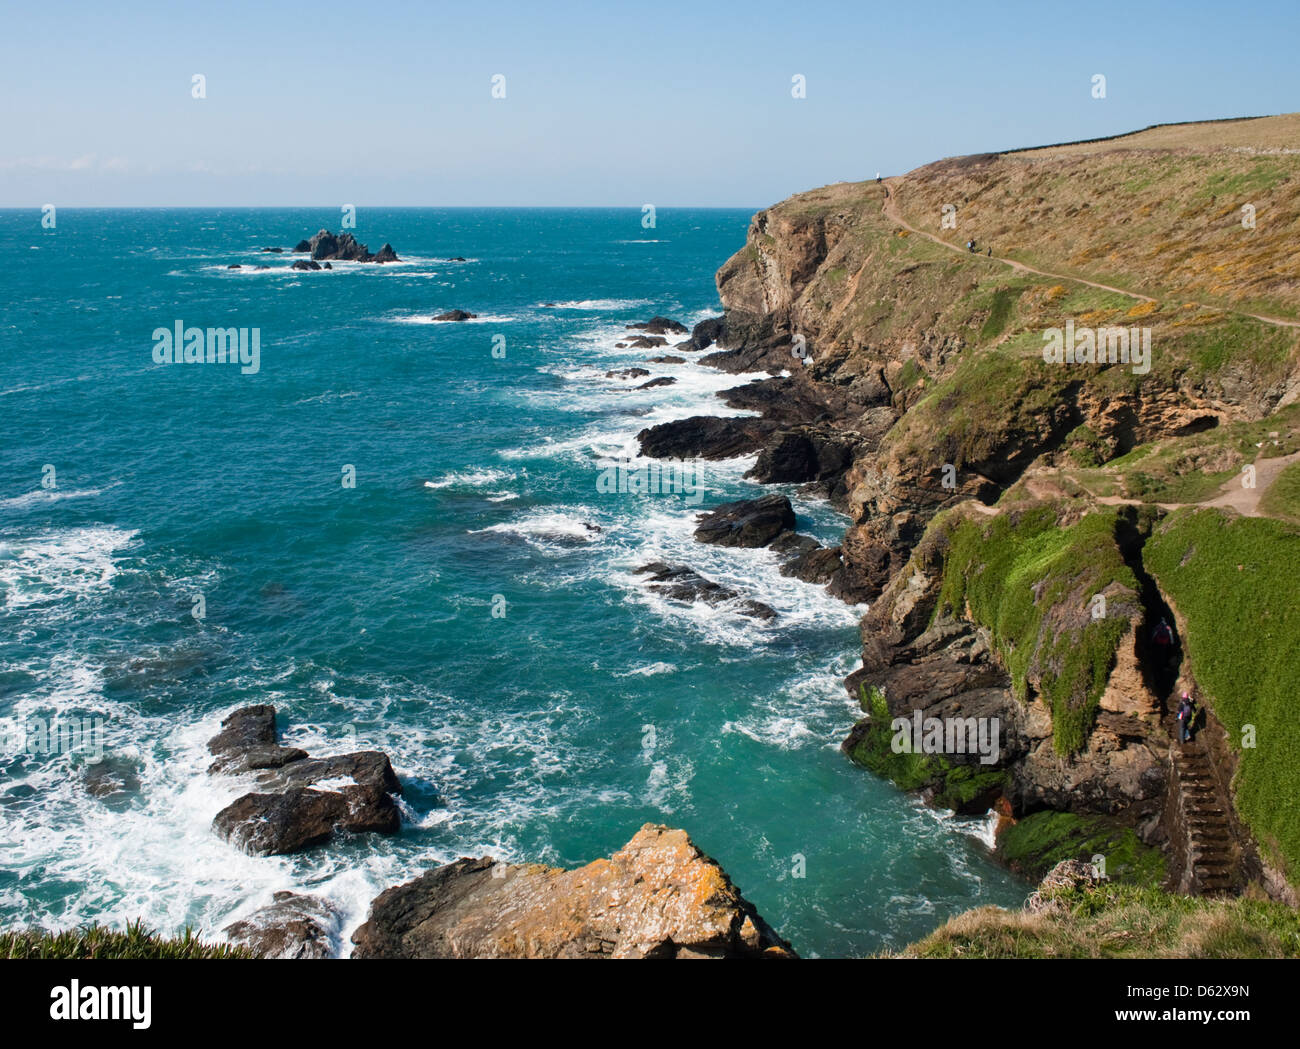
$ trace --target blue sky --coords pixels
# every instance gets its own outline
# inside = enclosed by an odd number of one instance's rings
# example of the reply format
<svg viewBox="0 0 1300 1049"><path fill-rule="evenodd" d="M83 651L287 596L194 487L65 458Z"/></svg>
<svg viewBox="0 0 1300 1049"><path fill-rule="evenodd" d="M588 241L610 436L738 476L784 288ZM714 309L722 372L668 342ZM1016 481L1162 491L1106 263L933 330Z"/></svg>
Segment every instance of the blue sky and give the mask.
<svg viewBox="0 0 1300 1049"><path fill-rule="evenodd" d="M8 47L0 72L0 206L79 205L466 205L761 206L826 182L902 172L939 157L1116 133L1157 123L1300 110L1300 3L1251 0L1235 3L1169 2L817 3L521 3L481 0L460 3L338 2L71 3L2 0L0 15ZM1091 77L1106 75L1106 99L1092 98ZM791 98L793 75L806 76L807 98ZM491 98L492 75L505 75L506 98ZM195 73L206 76L206 98L191 97Z"/></svg>

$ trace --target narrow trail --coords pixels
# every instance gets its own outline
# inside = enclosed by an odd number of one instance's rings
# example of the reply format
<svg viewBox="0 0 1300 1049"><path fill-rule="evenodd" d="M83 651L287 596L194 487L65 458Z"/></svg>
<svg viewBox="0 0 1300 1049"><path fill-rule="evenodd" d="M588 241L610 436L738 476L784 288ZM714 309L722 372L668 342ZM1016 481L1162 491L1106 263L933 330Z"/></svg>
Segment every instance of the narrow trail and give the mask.
<svg viewBox="0 0 1300 1049"><path fill-rule="evenodd" d="M976 252L974 256L1006 265L1017 271L1061 281L1067 281L1126 296L1142 301L1153 302L1158 301L1150 296L1088 280L1080 277L1056 273L1036 268L1018 261L994 255L986 255ZM952 244L940 237L912 225L904 219L898 209L896 192L889 192L889 184L897 182L898 176L884 180L887 195L882 202L882 212L884 216L910 232L925 238L958 254L971 254L964 246ZM1251 313L1227 307L1198 302L1204 308L1229 312L1279 327L1300 328L1300 322Z"/></svg>
<svg viewBox="0 0 1300 1049"><path fill-rule="evenodd" d="M1192 503L1155 503L1160 507L1171 510L1181 509L1190 506L1209 508L1214 507L1232 509L1243 516L1252 517L1266 516L1259 508L1263 496L1286 467L1300 460L1300 451L1288 455L1255 461L1255 486L1249 488L1242 486L1240 474L1230 478L1220 486L1219 494L1210 499ZM1102 505L1142 505L1147 501L1116 496L1095 497Z"/></svg>
<svg viewBox="0 0 1300 1049"><path fill-rule="evenodd" d="M1230 509L1245 517L1262 517L1269 516L1260 510L1260 501L1279 476L1289 465L1300 462L1300 451L1288 455L1259 460L1252 464L1256 467L1255 487L1247 488L1242 485L1240 472L1220 485L1219 493L1212 498L1196 502L1161 502L1116 496L1098 496L1088 493L1098 504L1107 506L1130 505L1154 505L1171 512L1188 507ZM1070 497L1070 493L1054 476L1059 470L1046 473L1031 473L1024 477L1028 493L1038 500L1045 501ZM996 516L1002 512L997 505L990 506L970 498L967 503L978 512L986 516ZM1078 484L1077 479L1069 478Z"/></svg>

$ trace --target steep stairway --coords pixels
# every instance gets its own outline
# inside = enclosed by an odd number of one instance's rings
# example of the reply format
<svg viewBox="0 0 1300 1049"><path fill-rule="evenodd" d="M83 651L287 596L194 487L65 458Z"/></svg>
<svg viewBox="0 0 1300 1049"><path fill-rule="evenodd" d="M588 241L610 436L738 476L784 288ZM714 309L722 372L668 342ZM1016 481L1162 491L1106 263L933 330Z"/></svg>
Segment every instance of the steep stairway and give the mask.
<svg viewBox="0 0 1300 1049"><path fill-rule="evenodd" d="M1176 726L1172 733L1171 758L1179 819L1185 833L1182 875L1179 891L1192 895L1228 894L1239 891L1242 874L1241 860L1227 815L1227 800L1215 775L1211 757L1200 733L1192 740L1184 744L1177 743Z"/></svg>

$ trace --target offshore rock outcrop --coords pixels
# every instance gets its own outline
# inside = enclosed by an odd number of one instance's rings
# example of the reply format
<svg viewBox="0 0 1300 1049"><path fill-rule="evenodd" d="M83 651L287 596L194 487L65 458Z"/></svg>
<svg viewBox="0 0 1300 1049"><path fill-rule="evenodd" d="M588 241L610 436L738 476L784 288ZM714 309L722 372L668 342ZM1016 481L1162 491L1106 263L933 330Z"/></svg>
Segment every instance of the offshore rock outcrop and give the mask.
<svg viewBox="0 0 1300 1049"><path fill-rule="evenodd" d="M208 774L254 773L257 790L241 796L214 816L213 827L217 834L252 855L291 854L328 841L339 833L398 833L401 818L395 799L403 790L386 754L366 750L315 760L304 751L278 744L275 707L257 705L236 710L222 722L222 731L209 742L208 749L215 758Z"/></svg>
<svg viewBox="0 0 1300 1049"><path fill-rule="evenodd" d="M658 959L795 957L793 950L765 922L717 864L694 845L684 831L647 823L625 846L610 857L573 870L464 858L434 869L408 883L387 890L373 901L368 920L353 933L353 958L627 958Z"/></svg>
<svg viewBox="0 0 1300 1049"><path fill-rule="evenodd" d="M359 243L351 233L334 234L328 230L322 229L309 240L302 240L292 249L296 253L309 253L311 260L316 262L335 261L347 261L383 263L400 261L390 243L385 243L377 253L371 253L366 245Z"/></svg>

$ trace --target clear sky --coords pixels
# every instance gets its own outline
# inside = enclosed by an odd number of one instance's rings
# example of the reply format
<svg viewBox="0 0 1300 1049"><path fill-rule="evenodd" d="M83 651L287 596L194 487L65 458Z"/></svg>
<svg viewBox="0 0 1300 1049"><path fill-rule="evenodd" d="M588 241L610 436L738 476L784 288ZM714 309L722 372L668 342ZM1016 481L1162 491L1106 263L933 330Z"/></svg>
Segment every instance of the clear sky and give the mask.
<svg viewBox="0 0 1300 1049"><path fill-rule="evenodd" d="M137 2L0 0L6 58L0 64L0 205L472 205L763 206L815 185L905 171L939 157L1111 134L1159 123L1300 110L1300 2L1296 0L1074 2L1003 0L948 2L664 2L640 5L499 0L457 2ZM206 98L192 98L192 75L206 77ZM1106 76L1106 98L1092 96L1092 76ZM806 77L806 98L792 98L794 75ZM491 97L494 74L505 76L505 98Z"/></svg>

